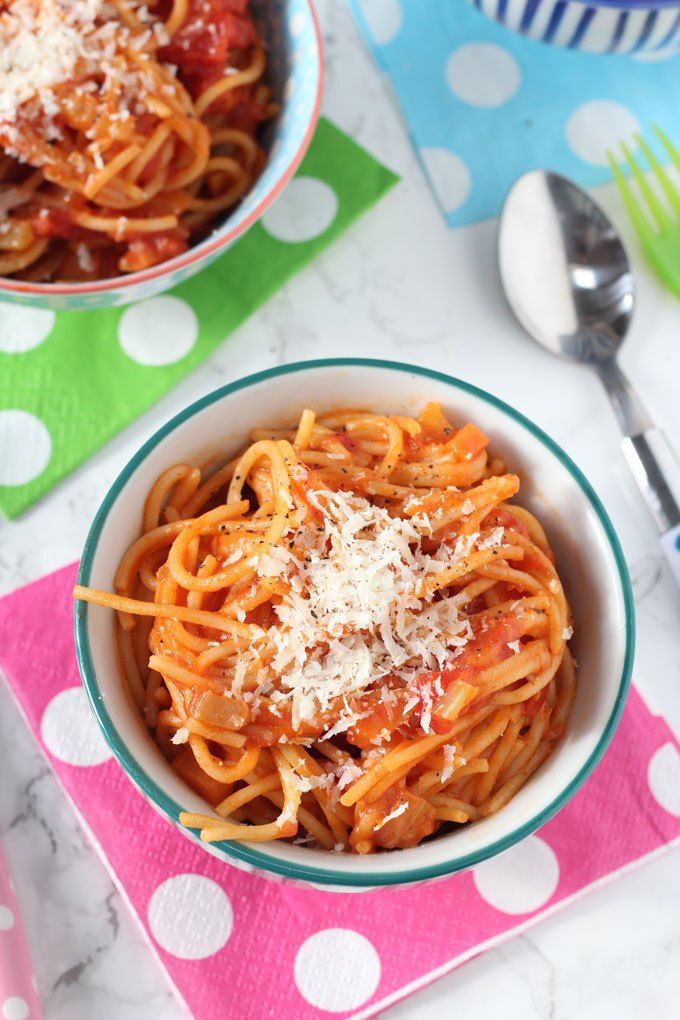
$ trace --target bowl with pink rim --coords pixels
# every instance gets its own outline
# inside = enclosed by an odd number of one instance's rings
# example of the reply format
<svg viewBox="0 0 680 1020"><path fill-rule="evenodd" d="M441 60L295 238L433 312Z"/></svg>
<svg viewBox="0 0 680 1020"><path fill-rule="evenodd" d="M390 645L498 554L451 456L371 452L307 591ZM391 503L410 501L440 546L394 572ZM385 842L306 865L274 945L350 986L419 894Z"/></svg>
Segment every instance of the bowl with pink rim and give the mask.
<svg viewBox="0 0 680 1020"><path fill-rule="evenodd" d="M323 52L319 27L311 0L251 0L252 11L267 48L267 82L279 107L277 117L266 127L261 140L267 156L263 171L241 201L219 220L206 238L182 254L144 270L108 279L74 283L34 283L0 276L0 301L25 304L41 308L76 310L118 306L145 299L174 287L209 265L229 248L256 223L281 193L293 176L310 145L318 119L323 87Z"/></svg>

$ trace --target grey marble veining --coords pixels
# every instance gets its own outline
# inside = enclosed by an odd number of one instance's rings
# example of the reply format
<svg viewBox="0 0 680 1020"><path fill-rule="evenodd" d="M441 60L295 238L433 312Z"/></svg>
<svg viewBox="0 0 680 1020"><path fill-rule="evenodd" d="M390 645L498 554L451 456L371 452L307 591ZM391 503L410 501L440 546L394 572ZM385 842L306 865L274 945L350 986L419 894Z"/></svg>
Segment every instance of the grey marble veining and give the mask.
<svg viewBox="0 0 680 1020"><path fill-rule="evenodd" d="M324 111L403 177L398 188L270 302L188 378L17 522L0 525L0 592L9 591L77 558L90 521L111 479L141 442L177 409L225 381L271 365L301 358L364 353L430 365L478 383L516 404L560 441L589 476L610 511L631 567L639 616L639 640L635 680L654 712L663 712L680 733L680 599L664 569L650 522L620 455L616 426L595 380L574 366L558 364L526 341L506 310L497 285L493 221L451 232L444 227L408 143L388 86L366 54L344 3L319 0L329 72ZM0 826L21 903L47 1020L176 1020L185 1017L125 905L36 747L4 687L0 683ZM389 1010L394 1020L497 1016L513 1020L676 1020L680 996L680 853L677 849L608 885ZM677 340L680 307L645 270L637 242L628 230L627 241L641 273L638 314L624 360L656 418L680 447L680 344ZM614 219L627 229L614 188L601 188L597 196Z"/></svg>

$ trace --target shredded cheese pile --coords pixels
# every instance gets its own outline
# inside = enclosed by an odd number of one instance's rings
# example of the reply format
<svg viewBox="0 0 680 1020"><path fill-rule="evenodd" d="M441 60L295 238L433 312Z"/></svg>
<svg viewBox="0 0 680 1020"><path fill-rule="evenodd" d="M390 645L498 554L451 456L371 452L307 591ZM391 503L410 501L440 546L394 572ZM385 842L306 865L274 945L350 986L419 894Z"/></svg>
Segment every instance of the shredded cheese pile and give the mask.
<svg viewBox="0 0 680 1020"><path fill-rule="evenodd" d="M165 41L164 25L157 23L143 33L133 33L121 23L114 8L99 0L13 0L0 15L0 121L5 129L16 121L22 106L34 99L48 124L57 111L54 92L56 86L75 79L81 81L75 90L77 94L97 89L96 78L104 91L114 84L120 93L118 102L122 114L137 100L144 76L121 56L126 47L139 49L147 44L153 32L159 45ZM146 7L135 7L135 15L142 22L150 18Z"/></svg>
<svg viewBox="0 0 680 1020"><path fill-rule="evenodd" d="M271 692L271 682L265 687L273 701L292 699L292 720L295 727L344 698L345 710L325 738L347 730L359 717L351 712L346 699L382 679L396 678L403 686L426 671L443 670L473 635L468 620L461 617L454 597L418 596L423 580L466 557L479 539L478 533L458 539L454 547L441 545L433 555L422 552L422 538L432 532L428 518L423 513L409 520L389 516L387 511L352 493L323 491L307 495L322 517L322 524L306 522L291 537L291 548L279 547L260 559L257 570L261 576L279 576L288 580L291 589L274 609L282 626L270 628L269 637L277 649L270 666L278 678L277 689ZM485 546L500 544L504 535L501 527L481 540ZM428 730L427 706L420 722ZM389 700L390 690L383 687L383 700Z"/></svg>

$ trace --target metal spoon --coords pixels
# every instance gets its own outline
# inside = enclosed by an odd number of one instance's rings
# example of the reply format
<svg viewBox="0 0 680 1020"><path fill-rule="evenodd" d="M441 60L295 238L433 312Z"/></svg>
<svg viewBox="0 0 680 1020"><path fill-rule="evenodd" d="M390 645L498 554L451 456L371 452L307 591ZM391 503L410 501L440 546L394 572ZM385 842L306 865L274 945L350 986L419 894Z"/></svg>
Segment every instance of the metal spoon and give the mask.
<svg viewBox="0 0 680 1020"><path fill-rule="evenodd" d="M614 226L594 201L571 181L552 172L537 169L520 177L508 194L501 216L498 242L500 271L507 299L519 322L534 339L553 354L593 367L603 383L624 435L622 449L640 490L657 522L663 549L676 579L680 585L680 464L664 435L655 425L617 361L617 353L628 331L634 308L635 290L632 266Z"/></svg>

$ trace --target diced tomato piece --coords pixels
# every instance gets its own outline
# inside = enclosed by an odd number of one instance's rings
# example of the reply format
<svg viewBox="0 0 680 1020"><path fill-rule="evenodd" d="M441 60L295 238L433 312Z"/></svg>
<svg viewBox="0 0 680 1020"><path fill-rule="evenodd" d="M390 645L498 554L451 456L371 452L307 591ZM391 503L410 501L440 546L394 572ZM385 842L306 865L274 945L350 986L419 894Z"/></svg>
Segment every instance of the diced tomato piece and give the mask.
<svg viewBox="0 0 680 1020"><path fill-rule="evenodd" d="M394 698L385 703L382 690L375 690L356 699L351 708L360 716L351 728L347 731L347 739L352 744L362 749L373 747L379 737L387 737L403 723L403 709L409 694L403 690L394 691Z"/></svg>
<svg viewBox="0 0 680 1020"><path fill-rule="evenodd" d="M130 242L126 253L120 260L119 267L123 272L136 272L168 260L182 253L188 249L188 243L184 238L162 234L151 235L141 238L135 239Z"/></svg>
<svg viewBox="0 0 680 1020"><path fill-rule="evenodd" d="M258 43L257 33L245 0L192 0L187 18L168 45L159 50L160 59L178 67L180 77L195 97L206 85L206 80L217 71L221 73L230 63L229 57L232 50L244 50Z"/></svg>
<svg viewBox="0 0 680 1020"><path fill-rule="evenodd" d="M529 531L525 524L517 519L507 508L499 508L487 516L486 523L491 528L500 526L506 528L512 529L525 538L529 538Z"/></svg>
<svg viewBox="0 0 680 1020"><path fill-rule="evenodd" d="M419 421L424 432L431 438L444 436L452 432L452 425L444 415L439 404L435 402L429 402L424 408L419 417Z"/></svg>
<svg viewBox="0 0 680 1020"><path fill-rule="evenodd" d="M455 681L461 681L474 685L480 672L509 658L514 653L507 645L519 639L523 633L523 625L520 619L513 616L509 616L493 620L467 644L460 655L453 660L449 669L421 674L410 687L420 698L420 704L412 713L410 727L419 723L421 713L427 702L431 704L431 727L434 732L445 733L451 728L451 722L437 713L437 703L443 700L436 693L440 685L445 694ZM461 715L470 710L469 705L462 709ZM475 699L471 704L478 705L480 699Z"/></svg>
<svg viewBox="0 0 680 1020"><path fill-rule="evenodd" d="M355 823L350 836L350 843L362 853L379 846L389 849L414 847L435 830L435 808L418 795L407 789L403 781L389 788L374 802L360 800L355 807Z"/></svg>
<svg viewBox="0 0 680 1020"><path fill-rule="evenodd" d="M351 453L355 452L358 448L358 441L346 432L339 432L335 434L335 438Z"/></svg>
<svg viewBox="0 0 680 1020"><path fill-rule="evenodd" d="M451 446L458 457L465 460L469 460L473 459L483 452L489 442L489 438L474 424L468 423L459 430L451 442Z"/></svg>
<svg viewBox="0 0 680 1020"><path fill-rule="evenodd" d="M268 117L266 109L258 102L249 96L237 97L232 92L232 97L238 101L232 101L232 105L228 112L228 122L230 127L251 133ZM211 108L219 108L219 99ZM243 89L238 92L247 91Z"/></svg>
<svg viewBox="0 0 680 1020"><path fill-rule="evenodd" d="M436 553L442 543L438 539L430 538L425 536L421 540L420 546L422 553L432 555Z"/></svg>
<svg viewBox="0 0 680 1020"><path fill-rule="evenodd" d="M404 448L407 455L414 455L419 451L423 444L423 433L421 432L420 434L413 436L407 433L404 436L403 443L404 441Z"/></svg>
<svg viewBox="0 0 680 1020"><path fill-rule="evenodd" d="M43 208L33 218L31 222L36 235L40 237L47 237L69 239L77 235L78 229L71 216L66 210Z"/></svg>

